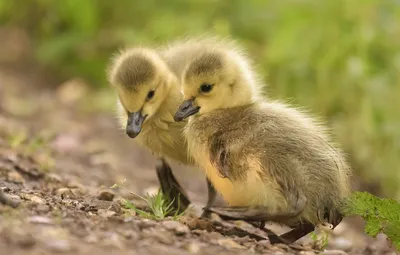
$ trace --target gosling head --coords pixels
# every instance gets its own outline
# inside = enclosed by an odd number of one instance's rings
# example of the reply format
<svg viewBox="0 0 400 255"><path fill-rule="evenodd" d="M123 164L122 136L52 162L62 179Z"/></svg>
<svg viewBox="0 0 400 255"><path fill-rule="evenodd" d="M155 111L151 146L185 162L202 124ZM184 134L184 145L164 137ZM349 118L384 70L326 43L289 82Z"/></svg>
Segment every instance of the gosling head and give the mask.
<svg viewBox="0 0 400 255"><path fill-rule="evenodd" d="M109 70L109 82L116 88L119 98L119 105L125 114L123 114L122 119L126 126L126 132L129 137L134 138L140 133L145 122L152 118L156 113L167 96L173 79L173 75L163 60L153 50L140 48L141 49L133 49L122 52L117 56L113 60Z"/></svg>
<svg viewBox="0 0 400 255"><path fill-rule="evenodd" d="M203 53L188 64L182 76L182 90L185 100L179 108L174 117L175 121L181 121L190 116L195 115L199 115L210 112L217 109L226 108L249 104L255 101L259 93L252 70L251 70L245 57L234 51L224 50L211 50Z"/></svg>

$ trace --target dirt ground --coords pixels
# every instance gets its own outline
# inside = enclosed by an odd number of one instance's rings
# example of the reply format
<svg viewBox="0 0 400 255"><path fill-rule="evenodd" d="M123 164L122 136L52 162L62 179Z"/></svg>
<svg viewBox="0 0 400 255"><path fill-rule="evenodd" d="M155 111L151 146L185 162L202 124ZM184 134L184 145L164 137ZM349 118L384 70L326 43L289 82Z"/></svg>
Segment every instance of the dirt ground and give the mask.
<svg viewBox="0 0 400 255"><path fill-rule="evenodd" d="M366 254L396 254L384 236L370 238L362 233L363 223L359 218L346 218L330 236L327 247L323 250L312 249L312 238L303 238L295 248L284 245L270 245L268 239L262 239L263 232L243 222L225 222L215 219L218 224L196 219L206 198L204 177L200 171L176 165L173 169L182 185L186 188L194 206L190 213L176 221L169 219L158 221L142 218L121 208L121 198L130 199L135 203L141 203L123 189L112 190L108 188L114 184L126 180L124 185L134 193L143 194L157 190L158 186L155 171L155 160L150 153L140 148L119 129L112 113L100 111L89 105L102 95L92 92L78 80L72 80L55 88L48 85L49 81L38 75L2 67L0 71L0 199L0 254L158 254ZM278 231L283 229L277 225L266 225ZM239 232L238 228L248 232ZM245 233L257 233L252 236Z"/></svg>

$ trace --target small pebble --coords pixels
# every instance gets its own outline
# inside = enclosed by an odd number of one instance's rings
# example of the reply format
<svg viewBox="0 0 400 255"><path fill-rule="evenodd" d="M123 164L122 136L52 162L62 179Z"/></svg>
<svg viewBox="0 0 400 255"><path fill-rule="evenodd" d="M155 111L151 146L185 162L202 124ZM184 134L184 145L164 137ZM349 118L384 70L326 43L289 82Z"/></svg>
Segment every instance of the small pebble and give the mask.
<svg viewBox="0 0 400 255"><path fill-rule="evenodd" d="M51 239L53 240L49 240L46 244L48 248L55 252L67 252L72 250L72 247L68 240L57 240Z"/></svg>
<svg viewBox="0 0 400 255"><path fill-rule="evenodd" d="M315 253L311 251L300 251L300 253L298 254L303 255L314 255Z"/></svg>
<svg viewBox="0 0 400 255"><path fill-rule="evenodd" d="M194 218L182 217L178 220L182 223L188 226L190 228L188 229L196 230L200 230L198 229L204 230L208 230L206 231L211 232L213 229L212 223L210 221L197 218Z"/></svg>
<svg viewBox="0 0 400 255"><path fill-rule="evenodd" d="M347 255L347 253L343 251L339 250L325 250L320 253L318 254L323 255Z"/></svg>
<svg viewBox="0 0 400 255"><path fill-rule="evenodd" d="M175 230L179 225L183 225L182 224L176 221L163 221L162 224L166 229L171 230Z"/></svg>
<svg viewBox="0 0 400 255"><path fill-rule="evenodd" d="M185 235L189 233L190 231L188 227L184 225L183 225L179 226L179 227L175 229L175 233L178 235Z"/></svg>
<svg viewBox="0 0 400 255"><path fill-rule="evenodd" d="M85 242L93 244L93 243L97 243L99 240L99 238L97 236L93 235L89 235L85 237L84 240Z"/></svg>
<svg viewBox="0 0 400 255"><path fill-rule="evenodd" d="M120 213L121 211L121 207L119 203L114 201L111 205L109 209L110 210L115 211L113 212Z"/></svg>
<svg viewBox="0 0 400 255"><path fill-rule="evenodd" d="M155 221L147 219L142 219L144 220L139 220L138 225L140 229L144 229L148 228L153 227L157 224Z"/></svg>
<svg viewBox="0 0 400 255"><path fill-rule="evenodd" d="M88 191L84 188L71 188L71 193L76 197L80 197L86 194L87 192Z"/></svg>
<svg viewBox="0 0 400 255"><path fill-rule="evenodd" d="M161 243L168 245L172 245L174 242L174 237L168 232L164 230L163 230L151 228L143 230L143 236L147 238L155 238Z"/></svg>
<svg viewBox="0 0 400 255"><path fill-rule="evenodd" d="M111 232L107 232L103 240L102 244L110 247L114 247L122 250L124 247L124 245L122 241L118 234Z"/></svg>
<svg viewBox="0 0 400 255"><path fill-rule="evenodd" d="M109 201L113 201L114 197L115 197L115 193L110 190L106 189L107 190L102 190L99 192L98 199L100 200Z"/></svg>
<svg viewBox="0 0 400 255"><path fill-rule="evenodd" d="M199 236L205 233L207 233L207 231L205 230L198 229L194 229L193 231L192 229L192 234L199 235Z"/></svg>
<svg viewBox="0 0 400 255"><path fill-rule="evenodd" d="M58 196L62 196L60 197L64 199L67 198L73 198L74 196L70 189L68 188L61 188L57 190L56 193Z"/></svg>
<svg viewBox="0 0 400 255"><path fill-rule="evenodd" d="M133 222L134 220L134 218L132 217L125 217L124 219L124 223Z"/></svg>
<svg viewBox="0 0 400 255"><path fill-rule="evenodd" d="M50 181L55 182L61 183L62 181L62 180L61 176L58 175L54 173L49 173L46 175L46 179Z"/></svg>
<svg viewBox="0 0 400 255"><path fill-rule="evenodd" d="M177 235L184 235L190 232L189 228L185 225L179 222L175 221L164 221L162 224L165 228L169 230L173 230Z"/></svg>
<svg viewBox="0 0 400 255"><path fill-rule="evenodd" d="M21 194L21 198L28 200L29 200L35 204L45 204L47 203L46 200L35 195L23 193Z"/></svg>
<svg viewBox="0 0 400 255"><path fill-rule="evenodd" d="M353 243L349 240L342 237L339 237L329 242L329 245L339 250L348 251L352 249Z"/></svg>
<svg viewBox="0 0 400 255"><path fill-rule="evenodd" d="M46 204L46 200L44 200L44 199L37 196L33 195L30 200L36 204L41 205L42 205Z"/></svg>
<svg viewBox="0 0 400 255"><path fill-rule="evenodd" d="M0 190L4 192L11 192L12 190L8 187L1 187Z"/></svg>
<svg viewBox="0 0 400 255"><path fill-rule="evenodd" d="M33 216L28 218L28 222L32 223L41 224L47 224L49 225L53 224L53 221L49 218L41 216Z"/></svg>
<svg viewBox="0 0 400 255"><path fill-rule="evenodd" d="M221 239L217 241L218 244L228 249L246 249L245 247L239 244L231 239Z"/></svg>
<svg viewBox="0 0 400 255"><path fill-rule="evenodd" d="M45 204L40 204L36 207L36 211L41 212L46 212L50 211L50 206Z"/></svg>
<svg viewBox="0 0 400 255"><path fill-rule="evenodd" d="M98 210L98 214L100 217L107 218L108 218L116 214L114 211L112 211L104 209L100 209Z"/></svg>
<svg viewBox="0 0 400 255"><path fill-rule="evenodd" d="M19 203L21 202L21 200L20 196L19 196L15 194L8 194L8 197L13 200Z"/></svg>
<svg viewBox="0 0 400 255"><path fill-rule="evenodd" d="M257 244L257 245L266 247L270 245L270 241L268 240L260 240L262 241L258 241Z"/></svg>
<svg viewBox="0 0 400 255"><path fill-rule="evenodd" d="M20 184L24 183L24 177L23 179L22 175L15 171L11 171L13 172L9 172L7 176L7 180L11 182L18 183L16 184Z"/></svg>
<svg viewBox="0 0 400 255"><path fill-rule="evenodd" d="M198 253L200 251L200 247L199 244L192 242L191 243L184 245L184 247L188 252L193 253Z"/></svg>
<svg viewBox="0 0 400 255"><path fill-rule="evenodd" d="M121 233L126 239L137 240L139 238L139 234L135 231L131 230L124 230L126 231L122 231Z"/></svg>

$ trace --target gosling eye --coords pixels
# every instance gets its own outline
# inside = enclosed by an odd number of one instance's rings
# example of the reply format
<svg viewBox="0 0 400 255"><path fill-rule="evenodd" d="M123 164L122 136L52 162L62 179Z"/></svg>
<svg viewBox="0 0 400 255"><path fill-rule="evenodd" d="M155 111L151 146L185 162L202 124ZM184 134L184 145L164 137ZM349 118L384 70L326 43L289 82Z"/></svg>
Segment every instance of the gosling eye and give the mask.
<svg viewBox="0 0 400 255"><path fill-rule="evenodd" d="M211 91L213 87L213 86L214 85L205 83L200 86L200 91L203 93L207 93Z"/></svg>
<svg viewBox="0 0 400 255"><path fill-rule="evenodd" d="M153 98L155 93L155 92L156 91L152 90L148 92L147 97L146 99L149 100Z"/></svg>

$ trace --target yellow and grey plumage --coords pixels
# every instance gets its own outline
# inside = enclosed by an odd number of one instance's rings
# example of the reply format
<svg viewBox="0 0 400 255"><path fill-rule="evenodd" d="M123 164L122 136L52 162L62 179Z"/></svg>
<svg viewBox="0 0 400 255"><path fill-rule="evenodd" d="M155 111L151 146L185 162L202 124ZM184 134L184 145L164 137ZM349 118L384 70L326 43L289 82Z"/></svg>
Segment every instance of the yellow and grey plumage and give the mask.
<svg viewBox="0 0 400 255"><path fill-rule="evenodd" d="M109 72L109 79L118 92L118 100L117 105L118 115L121 127L126 128L128 117L127 112L135 112L143 107L143 114L149 115L143 123L141 132L137 136L135 140L138 144L152 151L155 155L170 158L188 164L189 160L187 156L185 142L182 138L182 131L185 123L177 123L173 121L173 114L176 110L182 98L178 80L162 58L155 50L144 48L136 48L123 51L115 57ZM150 100L146 101L146 96L149 91L154 91L154 97Z"/></svg>
<svg viewBox="0 0 400 255"><path fill-rule="evenodd" d="M189 153L197 164L202 168L216 189L232 207L209 209L222 215L257 220L275 220L293 226L303 221L315 224L328 222L336 226L341 220L339 205L348 193L350 169L341 151L333 145L324 127L309 114L279 102L266 99L260 96L260 85L244 56L239 52L221 48L203 50L186 66L182 74L182 86L185 101L175 115L177 121L190 117L185 130L185 136L188 142Z"/></svg>

